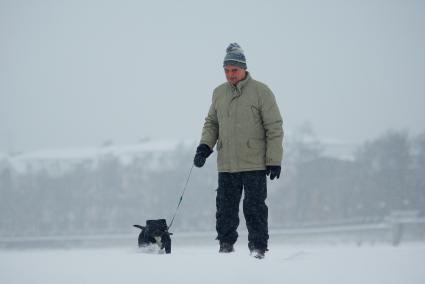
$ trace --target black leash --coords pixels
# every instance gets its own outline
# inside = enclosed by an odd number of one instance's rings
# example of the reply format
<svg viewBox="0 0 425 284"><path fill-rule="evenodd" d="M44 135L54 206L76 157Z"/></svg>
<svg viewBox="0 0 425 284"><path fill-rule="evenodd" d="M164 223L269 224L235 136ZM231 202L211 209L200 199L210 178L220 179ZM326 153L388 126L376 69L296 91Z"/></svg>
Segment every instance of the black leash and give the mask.
<svg viewBox="0 0 425 284"><path fill-rule="evenodd" d="M189 172L189 174L187 178L186 183L184 187L179 201L176 209L169 226L168 227L169 230L172 225L174 220L174 219L176 216L181 203L189 181L194 164L193 163Z"/></svg>

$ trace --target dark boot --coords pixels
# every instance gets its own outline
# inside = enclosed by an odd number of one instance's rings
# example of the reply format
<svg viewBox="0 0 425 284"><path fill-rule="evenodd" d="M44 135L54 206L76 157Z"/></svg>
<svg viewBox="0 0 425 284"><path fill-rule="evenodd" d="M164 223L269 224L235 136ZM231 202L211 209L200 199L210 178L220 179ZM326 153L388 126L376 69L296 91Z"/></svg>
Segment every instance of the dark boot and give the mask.
<svg viewBox="0 0 425 284"><path fill-rule="evenodd" d="M232 244L226 243L222 242L224 243L220 243L220 247L219 252L222 253L229 253L234 252L234 248Z"/></svg>
<svg viewBox="0 0 425 284"><path fill-rule="evenodd" d="M266 250L262 249L254 249L250 251L250 255L258 259L262 259L266 256L265 255Z"/></svg>
<svg viewBox="0 0 425 284"><path fill-rule="evenodd" d="M265 257L265 253L269 250L268 249L264 247L260 247L256 246L251 243L249 243L248 246L250 251L250 255L254 257L259 259L263 259Z"/></svg>

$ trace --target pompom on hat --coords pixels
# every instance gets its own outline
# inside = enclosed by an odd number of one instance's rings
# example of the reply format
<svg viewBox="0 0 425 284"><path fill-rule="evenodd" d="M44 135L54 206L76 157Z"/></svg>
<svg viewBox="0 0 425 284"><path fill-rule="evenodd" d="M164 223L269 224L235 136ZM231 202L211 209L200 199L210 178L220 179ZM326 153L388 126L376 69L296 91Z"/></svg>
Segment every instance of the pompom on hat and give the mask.
<svg viewBox="0 0 425 284"><path fill-rule="evenodd" d="M247 68L246 59L242 49L239 44L235 43L231 43L227 48L226 50L226 54L224 58L224 60L223 67L228 65L237 66L241 68L246 70Z"/></svg>

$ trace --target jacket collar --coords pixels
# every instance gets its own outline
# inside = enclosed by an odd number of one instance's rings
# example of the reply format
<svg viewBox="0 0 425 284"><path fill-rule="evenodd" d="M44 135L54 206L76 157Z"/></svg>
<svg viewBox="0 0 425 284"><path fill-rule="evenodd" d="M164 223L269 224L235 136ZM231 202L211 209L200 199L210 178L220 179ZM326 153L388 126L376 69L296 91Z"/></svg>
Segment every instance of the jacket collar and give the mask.
<svg viewBox="0 0 425 284"><path fill-rule="evenodd" d="M230 86L233 93L237 92L237 94L241 94L242 93L242 89L246 86L249 81L250 81L251 77L250 73L247 70L246 75L246 77L242 80L237 83L236 85L231 85L233 84L228 83Z"/></svg>

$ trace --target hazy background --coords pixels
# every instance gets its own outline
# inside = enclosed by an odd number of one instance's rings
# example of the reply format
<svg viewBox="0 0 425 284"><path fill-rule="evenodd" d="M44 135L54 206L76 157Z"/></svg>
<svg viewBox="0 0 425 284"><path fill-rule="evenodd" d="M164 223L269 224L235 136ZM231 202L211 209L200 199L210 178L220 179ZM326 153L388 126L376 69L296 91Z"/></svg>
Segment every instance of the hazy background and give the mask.
<svg viewBox="0 0 425 284"><path fill-rule="evenodd" d="M6 153L68 147L97 146L109 139L119 144L131 144L148 137L154 139L198 139L211 98L213 88L224 81L222 62L227 44L237 41L245 51L248 67L253 77L268 84L274 92L284 117L284 126L288 133L308 121L319 137L357 143L377 137L388 129L405 129L414 135L424 130L425 80L425 1L400 1L375 0L361 1L237 1L10 1L0 0L0 152Z"/></svg>

